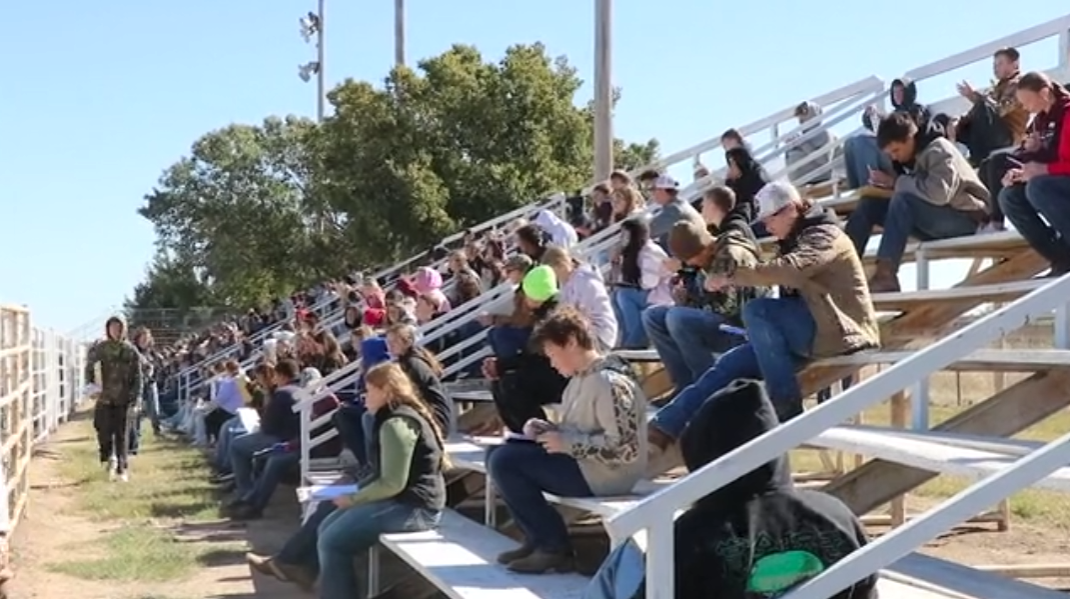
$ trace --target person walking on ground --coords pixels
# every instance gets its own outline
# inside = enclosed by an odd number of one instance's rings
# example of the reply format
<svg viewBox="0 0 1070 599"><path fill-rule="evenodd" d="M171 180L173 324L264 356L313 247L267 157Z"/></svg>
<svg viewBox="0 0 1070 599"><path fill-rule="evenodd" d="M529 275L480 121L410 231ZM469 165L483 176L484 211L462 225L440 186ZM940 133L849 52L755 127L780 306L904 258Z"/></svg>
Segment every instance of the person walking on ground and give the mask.
<svg viewBox="0 0 1070 599"><path fill-rule="evenodd" d="M106 337L93 345L87 352L85 378L89 383L89 395L95 395L94 426L98 436L100 461L106 468L112 480L128 481L128 452L131 417L140 409L143 380L140 354L134 345L125 338L126 326L121 317L113 316L106 321Z"/></svg>

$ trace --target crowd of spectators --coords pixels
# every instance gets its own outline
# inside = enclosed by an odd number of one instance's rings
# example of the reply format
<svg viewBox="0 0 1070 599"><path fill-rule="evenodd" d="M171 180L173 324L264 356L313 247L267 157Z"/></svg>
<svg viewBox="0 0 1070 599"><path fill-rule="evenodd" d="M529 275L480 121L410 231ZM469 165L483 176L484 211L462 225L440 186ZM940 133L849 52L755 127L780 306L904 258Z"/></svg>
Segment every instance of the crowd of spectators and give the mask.
<svg viewBox="0 0 1070 599"><path fill-rule="evenodd" d="M439 246L426 253L427 261L387 282L360 275L329 283L219 326L155 354L163 398L174 397L166 375L226 348L233 357L201 374L201 398L181 405L162 400L153 427L183 432L213 449L214 482L233 491L224 509L234 519L262 518L273 491L298 468L300 427L294 404L313 392L320 434L333 428L336 439L313 447L312 457L334 457L347 449L355 465L347 473L360 490L321 505L277 554L249 556L255 569L330 597L350 597L357 586L350 558L372 545L380 533L432 528L445 504L444 475L450 466L442 440L455 433L502 436L487 458L488 468L525 541L499 558L504 567L523 573L567 571L575 567L565 524L543 496L610 496L627 494L638 481L682 464L693 470L804 411L804 395L797 374L812 361L879 348L880 334L871 294L899 291L897 273L908 239L933 240L1001 229L1004 216L1051 265L1052 276L1070 272L1070 93L1041 73L1018 74L1018 52L1008 47L994 55L995 86L986 92L959 85L972 107L963 116L931 115L911 82L897 79L890 91L893 112L865 111L870 133L846 139L843 154L847 183L861 198L846 222L785 181L771 181L741 135L732 129L723 135L725 178L692 203L667 173L615 173L560 215L546 208L502 231L467 232L458 248ZM740 589L754 582L728 564L710 569L729 544L767 529L767 519L807 514L822 543L803 547L826 567L866 541L856 520L832 497L793 491L784 456L697 505L677 522L677 596L694 581ZM486 379L497 415L465 431L456 431L454 409L444 384L459 377ZM648 403L630 366L614 351L654 348L674 386L648 421ZM484 292L504 284L513 288L513 302L485 309L450 333L421 337L423 327L476 301ZM799 164L835 140L813 134L789 149L788 165L803 174L822 162ZM597 256L577 251L578 243L614 225L622 232L616 245ZM598 579L626 576L627 545L608 560ZM805 102L796 112L805 135L821 122L821 107ZM880 230L875 272L868 276L862 260L871 235ZM362 375L351 384L325 386L325 376L356 369ZM486 341L439 361L453 345L486 332ZM873 579L866 579L848 597L873 597ZM466 367L450 368L479 350L490 355ZM806 546L792 525L775 533ZM695 179L708 177L708 168L696 162ZM707 542L682 545L705 531ZM266 327L279 328L263 339L256 335ZM771 237L772 257L759 245Z"/></svg>

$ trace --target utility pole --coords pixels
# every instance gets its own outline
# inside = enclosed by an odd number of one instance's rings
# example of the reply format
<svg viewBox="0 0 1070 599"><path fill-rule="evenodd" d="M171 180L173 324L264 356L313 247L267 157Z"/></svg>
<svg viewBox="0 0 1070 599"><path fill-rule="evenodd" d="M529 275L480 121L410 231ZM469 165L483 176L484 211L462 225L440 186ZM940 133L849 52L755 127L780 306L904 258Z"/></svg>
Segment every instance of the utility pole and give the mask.
<svg viewBox="0 0 1070 599"><path fill-rule="evenodd" d="M595 156L594 173L596 180L607 179L613 169L613 165L612 88L612 0L595 0L595 66L594 123L594 150Z"/></svg>
<svg viewBox="0 0 1070 599"><path fill-rule="evenodd" d="M394 45L395 67L400 67L405 65L405 28L406 30L404 0L394 0Z"/></svg>
<svg viewBox="0 0 1070 599"><path fill-rule="evenodd" d="M324 57L325 53L324 38L324 16L325 0L318 0L318 5L316 13L311 11L299 20L300 33L306 42L312 41L312 36L315 35L316 53L316 60L298 66L298 76L307 83L311 80L311 75L316 74L317 112L317 120L322 122L325 115L325 80Z"/></svg>

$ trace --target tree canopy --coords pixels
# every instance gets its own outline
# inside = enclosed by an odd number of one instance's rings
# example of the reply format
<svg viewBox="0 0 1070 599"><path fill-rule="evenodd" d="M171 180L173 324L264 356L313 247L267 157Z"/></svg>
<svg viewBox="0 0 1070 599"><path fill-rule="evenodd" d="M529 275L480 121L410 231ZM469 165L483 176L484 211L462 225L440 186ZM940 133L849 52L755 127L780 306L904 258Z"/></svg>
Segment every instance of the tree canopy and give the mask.
<svg viewBox="0 0 1070 599"><path fill-rule="evenodd" d="M450 234L551 193L578 189L591 180L593 160L593 110L575 104L582 82L565 58L552 59L541 44L512 46L498 63L487 62L474 47L457 45L441 55L421 61L415 70L396 68L380 87L347 79L327 95L334 112L320 124L298 117L269 117L257 125L234 124L206 134L193 143L189 155L167 168L139 211L155 228L161 255L128 303L133 307L156 305L189 308L192 301L242 308L258 305L304 285L359 268L392 262L426 248ZM656 140L630 145L617 139L615 160L618 168L634 168L655 160L658 150Z"/></svg>

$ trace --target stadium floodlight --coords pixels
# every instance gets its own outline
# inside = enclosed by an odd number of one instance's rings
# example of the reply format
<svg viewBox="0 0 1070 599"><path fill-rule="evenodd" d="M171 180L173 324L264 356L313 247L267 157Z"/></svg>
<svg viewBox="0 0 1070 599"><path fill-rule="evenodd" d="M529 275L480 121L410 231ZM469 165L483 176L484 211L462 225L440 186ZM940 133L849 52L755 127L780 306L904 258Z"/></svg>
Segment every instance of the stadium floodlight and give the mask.
<svg viewBox="0 0 1070 599"><path fill-rule="evenodd" d="M301 80L305 82L309 82L312 74L318 74L320 66L317 61L312 61L298 66L298 75Z"/></svg>
<svg viewBox="0 0 1070 599"><path fill-rule="evenodd" d="M300 33L306 43L311 41L313 35L318 33L320 30L320 20L318 15L311 10L307 15L299 19Z"/></svg>

